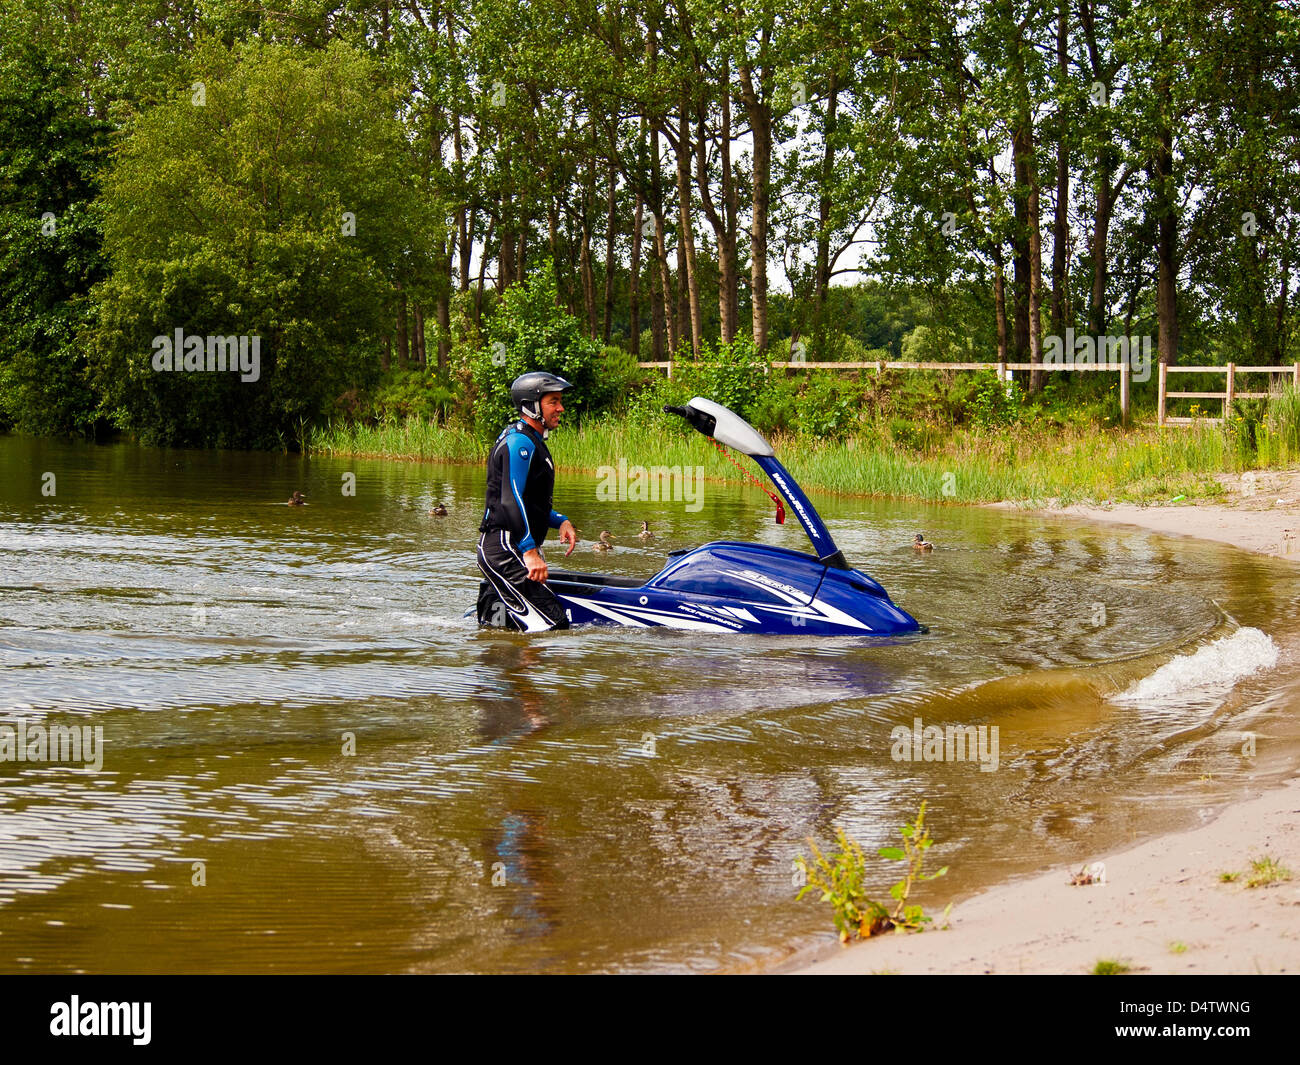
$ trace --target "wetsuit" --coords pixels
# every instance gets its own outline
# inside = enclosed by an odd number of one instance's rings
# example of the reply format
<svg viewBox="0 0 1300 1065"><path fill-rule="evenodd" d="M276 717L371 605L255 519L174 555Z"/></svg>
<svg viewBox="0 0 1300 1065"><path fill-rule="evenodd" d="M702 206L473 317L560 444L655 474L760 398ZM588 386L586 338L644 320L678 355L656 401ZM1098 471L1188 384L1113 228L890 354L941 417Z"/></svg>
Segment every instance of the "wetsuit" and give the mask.
<svg viewBox="0 0 1300 1065"><path fill-rule="evenodd" d="M558 528L567 519L552 508L554 466L542 436L522 419L503 430L492 447L487 462L487 498L477 553L478 565L487 579L481 587L478 608L479 624L508 627L529 632L570 627L563 605L544 583L529 579L523 555L534 547L540 549L550 528Z"/></svg>

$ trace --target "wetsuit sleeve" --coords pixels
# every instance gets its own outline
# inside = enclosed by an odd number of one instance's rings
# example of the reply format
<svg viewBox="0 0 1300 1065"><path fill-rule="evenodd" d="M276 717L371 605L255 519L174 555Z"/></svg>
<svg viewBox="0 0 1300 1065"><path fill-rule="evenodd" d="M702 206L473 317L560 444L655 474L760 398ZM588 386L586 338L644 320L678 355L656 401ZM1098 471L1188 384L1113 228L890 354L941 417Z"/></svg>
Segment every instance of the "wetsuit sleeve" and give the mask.
<svg viewBox="0 0 1300 1065"><path fill-rule="evenodd" d="M564 522L569 520L566 516L552 509L549 521L550 528L555 529L559 529Z"/></svg>
<svg viewBox="0 0 1300 1065"><path fill-rule="evenodd" d="M517 545L521 553L536 549L537 543L528 522L527 511L524 504L524 491L533 454L535 449L523 433L511 433L507 439L507 466L502 483L502 504L513 519L512 526L523 529L523 534Z"/></svg>

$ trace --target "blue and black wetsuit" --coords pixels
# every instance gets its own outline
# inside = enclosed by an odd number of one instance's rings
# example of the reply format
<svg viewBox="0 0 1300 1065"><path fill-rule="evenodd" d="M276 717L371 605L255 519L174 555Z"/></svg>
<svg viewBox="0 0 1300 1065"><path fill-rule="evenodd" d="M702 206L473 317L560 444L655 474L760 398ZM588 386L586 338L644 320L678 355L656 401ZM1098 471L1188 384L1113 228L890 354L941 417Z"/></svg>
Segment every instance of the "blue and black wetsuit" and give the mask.
<svg viewBox="0 0 1300 1065"><path fill-rule="evenodd" d="M491 449L487 464L487 496L477 556L488 586L480 594L478 611L480 624L506 626L530 632L569 627L563 606L545 584L529 579L523 553L542 546L550 529L557 528L567 519L553 509L554 466L542 435L521 419L502 431Z"/></svg>

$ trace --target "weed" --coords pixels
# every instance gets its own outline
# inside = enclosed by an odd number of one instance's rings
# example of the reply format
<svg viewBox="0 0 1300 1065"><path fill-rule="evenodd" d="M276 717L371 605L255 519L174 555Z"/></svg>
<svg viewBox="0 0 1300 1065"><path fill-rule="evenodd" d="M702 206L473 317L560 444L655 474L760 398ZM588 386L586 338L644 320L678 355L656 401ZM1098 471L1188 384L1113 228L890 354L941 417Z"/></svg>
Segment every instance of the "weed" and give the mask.
<svg viewBox="0 0 1300 1065"><path fill-rule="evenodd" d="M842 942L852 937L866 938L891 929L897 932L919 931L934 919L924 914L922 905L907 903L914 883L935 879L947 873L947 866L928 874L923 871L924 854L934 844L924 823L926 804L923 800L916 821L902 826L903 847L881 847L877 854L887 859L906 862L907 867L902 879L889 890L895 902L893 909L869 897L865 889L866 858L861 846L836 826L835 833L840 850L828 859L810 838L809 843L813 853L812 864L801 855L795 861L807 879L796 898L801 899L810 892L821 890L821 901L831 903L834 923ZM945 922L951 907L944 912Z"/></svg>
<svg viewBox="0 0 1300 1065"><path fill-rule="evenodd" d="M1122 961L1115 959L1100 959L1095 964L1092 971L1092 975L1121 975L1130 972L1130 966Z"/></svg>
<svg viewBox="0 0 1300 1065"><path fill-rule="evenodd" d="M1220 882L1229 883L1234 882L1239 879L1241 874L1238 872L1232 871L1234 872L1224 872L1220 873L1219 878Z"/></svg>
<svg viewBox="0 0 1300 1065"><path fill-rule="evenodd" d="M1186 944L1180 941L1174 941L1169 944L1169 950L1175 954L1184 954L1188 949Z"/></svg>
<svg viewBox="0 0 1300 1065"><path fill-rule="evenodd" d="M1251 865L1253 873L1246 881L1246 886L1252 888L1290 880L1293 875L1289 869L1272 857L1267 855L1261 858L1252 860Z"/></svg>

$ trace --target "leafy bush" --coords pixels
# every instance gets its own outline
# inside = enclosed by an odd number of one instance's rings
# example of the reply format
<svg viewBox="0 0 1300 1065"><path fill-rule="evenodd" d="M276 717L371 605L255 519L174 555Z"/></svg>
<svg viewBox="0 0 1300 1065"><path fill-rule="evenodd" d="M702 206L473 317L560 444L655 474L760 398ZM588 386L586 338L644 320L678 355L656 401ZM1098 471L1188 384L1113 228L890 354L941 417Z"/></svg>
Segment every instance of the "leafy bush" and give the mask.
<svg viewBox="0 0 1300 1065"><path fill-rule="evenodd" d="M748 421L772 386L772 376L769 363L754 347L752 338L742 333L729 344L704 345L698 360L684 359L675 366L675 374L692 394L711 399L727 407Z"/></svg>
<svg viewBox="0 0 1300 1065"><path fill-rule="evenodd" d="M381 421L403 421L413 417L429 422L444 422L456 403L456 392L449 383L423 369L395 371L377 388L373 402L374 416Z"/></svg>
<svg viewBox="0 0 1300 1065"><path fill-rule="evenodd" d="M795 406L796 429L802 434L822 440L841 440L858 425L863 407L861 384L856 380L849 381L838 377L832 372L813 372L797 398Z"/></svg>
<svg viewBox="0 0 1300 1065"><path fill-rule="evenodd" d="M1023 402L1023 395L1016 381L1001 382L994 371L982 371L976 376L973 391L968 408L972 420L976 426L983 428L1001 428L1010 426L1019 421Z"/></svg>
<svg viewBox="0 0 1300 1065"><path fill-rule="evenodd" d="M592 398L599 399L605 388L602 376L605 367L600 344L584 335L580 322L557 304L557 288L551 263L547 260L523 283L508 287L487 327L487 345L470 355L475 391L475 427L482 438L491 438L516 415L509 391L512 380L525 373L542 369L562 376L576 387L564 397L570 420L593 408Z"/></svg>

